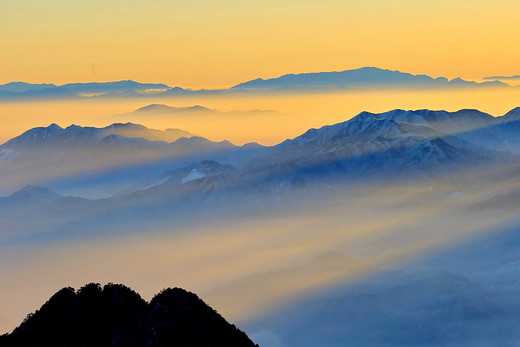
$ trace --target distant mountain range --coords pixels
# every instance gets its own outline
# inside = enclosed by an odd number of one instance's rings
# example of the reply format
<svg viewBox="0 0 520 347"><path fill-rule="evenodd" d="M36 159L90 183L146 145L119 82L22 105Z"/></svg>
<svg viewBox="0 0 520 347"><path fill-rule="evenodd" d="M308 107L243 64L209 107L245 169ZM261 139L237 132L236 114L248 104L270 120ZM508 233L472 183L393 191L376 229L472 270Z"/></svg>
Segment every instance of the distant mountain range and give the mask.
<svg viewBox="0 0 520 347"><path fill-rule="evenodd" d="M369 178L391 180L407 180L413 177L432 177L450 175L473 166L484 166L495 160L503 161L510 156L516 156L520 148L520 143L514 134L519 130L520 124L519 120L520 108L516 108L502 117L494 117L476 110L463 110L456 112L421 110L412 111L396 110L380 114L364 112L345 122L316 129L311 129L299 137L284 142L269 149L264 157L251 161L246 176L251 177L259 176L276 177L324 177L343 180L347 177L365 180Z"/></svg>
<svg viewBox="0 0 520 347"><path fill-rule="evenodd" d="M74 221L77 232L100 220L116 229L119 223L147 224L153 221L179 223L194 218L218 206L221 216L277 206L280 202L314 194L334 196L336 188L369 184L408 184L438 181L471 173L475 175L490 168L516 165L520 152L520 108L515 108L499 118L476 110L462 110L455 112L423 110L398 110L377 114L364 112L345 122L310 130L295 138L270 147L253 144L238 147L228 142L214 142L198 137L177 137L186 133L179 130L156 131L131 123L99 128L72 126L64 129L56 125L32 129L0 146L0 172L2 191L15 193L0 199L0 224L18 220L9 230L9 234L23 237L38 222L39 228L59 233L68 230L67 223ZM156 140L169 137L173 142ZM190 213L195 208L198 214Z"/></svg>
<svg viewBox="0 0 520 347"><path fill-rule="evenodd" d="M194 160L217 157L221 152L234 153L234 149L241 149L226 141L213 142L180 129L155 130L131 123L116 123L103 128L85 127L72 125L64 129L55 124L45 127L34 128L8 141L0 147L0 175L9 178L0 183L0 189L4 189L9 185L15 182L27 181L37 185L54 180L65 182L71 178L76 186L79 180L95 181L102 185L108 184L103 190L112 194L130 181L141 181L145 172L171 169L174 162L183 162L189 160L185 165ZM119 177L118 182L113 182L112 176Z"/></svg>
<svg viewBox="0 0 520 347"><path fill-rule="evenodd" d="M197 161L211 160L235 167L234 176L246 181L266 180L278 185L290 178L312 179L329 176L342 180L346 178L400 178L446 176L457 170L514 157L520 150L520 141L516 135L520 129L520 108L515 108L499 118L476 110L461 110L456 112L421 110L412 111L396 110L379 114L364 112L345 122L308 131L295 138L270 147L253 144L238 147L226 141L213 142L179 129L155 130L131 123L117 123L104 128L84 127L73 125L64 129L55 124L42 128L34 128L0 146L0 176L11 176L12 183L4 183L3 189L30 184L42 185L71 176L97 172L113 176L112 168L121 167L125 172L124 176L116 174L122 182L126 176L146 181L145 176L155 172L158 181L167 179L165 172L185 168L190 172ZM180 110L162 105L150 105L135 112L146 112L157 108L162 112L176 112ZM13 174L22 170L27 176ZM190 110L207 110L198 106ZM54 178L53 173L62 175Z"/></svg>
<svg viewBox="0 0 520 347"><path fill-rule="evenodd" d="M12 333L0 336L0 344L5 347L26 346L107 346L111 345L142 346L256 346L246 334L231 324L194 294L179 288L169 288L160 292L148 303L141 298L139 294L125 286L110 283L102 287L92 282L76 291L69 287L62 289L52 296L39 310L29 315Z"/></svg>
<svg viewBox="0 0 520 347"><path fill-rule="evenodd" d="M179 87L171 87L165 84L139 83L131 80L112 82L73 83L64 85L44 84L33 84L22 82L12 82L0 86L0 100L33 99L58 99L81 98L181 96L193 95L290 91L294 92L309 91L354 90L406 88L467 88L488 86L497 87L506 87L510 86L493 78L485 78L490 81L479 83L456 78L451 80L443 77L433 78L426 75L417 75L372 67L364 67L362 68L337 72L329 72L290 74L275 78L267 79L260 78L242 83L228 89L200 90L187 89Z"/></svg>
<svg viewBox="0 0 520 347"><path fill-rule="evenodd" d="M499 82L489 82L479 83L468 81L457 78L450 80L443 77L435 78L425 75L415 75L398 71L386 70L373 67L365 67L358 69L336 72L305 73L299 74L288 74L277 78L267 79L258 79L239 84L231 88L233 90L256 91L312 90L368 89L415 88L465 87L485 86L506 86L506 84Z"/></svg>
<svg viewBox="0 0 520 347"><path fill-rule="evenodd" d="M130 123L115 123L111 125L103 128L85 127L72 125L64 129L56 124L52 124L47 127L34 128L11 140L5 143L12 147L18 147L27 145L32 146L39 142L41 145L48 146L57 145L61 147L65 144L66 147L76 146L83 147L96 145L103 141L109 141L106 139L114 139L122 137L131 138L139 138L151 141L175 142L182 137L190 138L195 136L187 131L176 129L167 129L163 131L145 128L144 126Z"/></svg>
<svg viewBox="0 0 520 347"><path fill-rule="evenodd" d="M520 302L518 295L519 254L518 227L520 156L520 106L497 118L472 108L451 112L439 110L394 110L382 113L363 112L344 122L308 130L299 136L268 147L252 144L238 147L228 142L213 142L178 129L159 131L131 123L118 123L102 128L53 125L31 129L0 146L0 184L5 196L0 199L0 245L4 248L81 242L87 238L122 236L131 240L133 232L148 236L166 230L169 236L196 237L201 223L216 238L236 226L239 246L256 262L266 249L269 257L302 248L300 265L283 268L267 263L258 271L206 290L207 299L225 298L234 308L270 309L271 314L248 323L251 330L269 342L270 333L289 346L342 345L346 341L365 346L440 345L515 345L518 341ZM123 343L134 336L134 321L147 337L162 320L169 329L173 320L161 309L202 303L183 291L166 291L147 304L128 288L90 286L77 292L69 288L63 289L9 336L0 339L0 344L24 345L25 332L47 332L51 346L64 330L90 339L89 331L101 331ZM339 282L349 275L392 268L401 248L407 250L406 260L437 252L443 242L459 245L413 267L347 283ZM178 108L152 104L136 112L179 112ZM87 307L92 307L104 323L91 329ZM365 253L365 247L376 251L374 256L379 262L355 258ZM267 219L274 216L291 225L271 228ZM262 237L253 231L250 241L245 236L257 221ZM138 311L120 311L127 301L139 307ZM78 315L61 311L61 306L77 308ZM482 239L466 243L470 233ZM329 229L328 221L336 218L340 221ZM290 310L281 306L294 298ZM332 285L324 290L320 278ZM388 203L386 194L391 189L394 195ZM312 298L299 301L302 293Z"/></svg>
<svg viewBox="0 0 520 347"><path fill-rule="evenodd" d="M191 113L204 112L219 112L214 110L198 105L186 107L174 107L162 104L151 104L140 108L134 111L134 113L147 113L151 112L156 113L183 113L187 112Z"/></svg>
<svg viewBox="0 0 520 347"><path fill-rule="evenodd" d="M129 80L124 81L110 82L73 83L64 85L44 84L33 84L22 82L12 82L0 86L0 99L33 98L37 99L40 98L46 99L47 98L74 98L103 96L124 97L129 97L143 95L148 91L166 90L171 88L164 84L157 84L141 83Z"/></svg>
<svg viewBox="0 0 520 347"><path fill-rule="evenodd" d="M520 75L514 75L510 76L493 76L482 78L485 80L501 80L516 79L520 79Z"/></svg>
<svg viewBox="0 0 520 347"><path fill-rule="evenodd" d="M135 122L142 122L149 119L159 119L163 120L168 118L173 119L176 117L189 117L193 120L198 116L215 116L215 120L217 116L235 117L251 116L255 115L260 116L277 116L281 114L273 110L255 110L257 109L249 110L222 111L215 109L213 109L198 105L183 107L174 107L163 104L151 104L133 111L120 114L116 114L102 119L100 120L107 122L112 122L116 121L127 122L131 120ZM207 119L200 119L201 122L207 121Z"/></svg>

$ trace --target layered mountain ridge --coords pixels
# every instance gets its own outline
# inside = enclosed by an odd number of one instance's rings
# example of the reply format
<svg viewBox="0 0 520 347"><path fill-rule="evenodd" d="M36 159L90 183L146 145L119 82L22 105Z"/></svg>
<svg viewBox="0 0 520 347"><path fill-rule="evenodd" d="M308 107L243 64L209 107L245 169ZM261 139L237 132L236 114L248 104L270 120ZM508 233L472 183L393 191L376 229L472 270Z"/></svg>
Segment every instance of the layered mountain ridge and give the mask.
<svg viewBox="0 0 520 347"><path fill-rule="evenodd" d="M252 146L237 147L226 141L217 143L198 137L191 137L189 132L177 129L161 131L130 123L117 123L104 128L82 127L73 125L64 129L55 124L42 128L34 128L0 146L2 157L0 172L15 167L36 165L36 157L47 156L43 163L38 162L38 166L57 165L56 170L87 162L91 167L97 165L105 168L126 163L129 176L134 169L131 163L139 163L150 168L158 179L166 181L169 169L193 174L187 179L183 173L179 180L203 179L207 175L195 170L193 164L204 160L215 161L219 165L229 165L234 176L258 185L267 182L279 184L298 177L307 180L319 180L332 173L337 179L399 176L406 179L416 176L446 176L456 171L497 161L506 161L516 157L520 147L516 134L520 128L519 107L500 117L495 117L477 110L462 110L455 112L423 110L394 110L379 114L364 112L345 122L310 130L295 138L270 147ZM20 187L29 184L41 185L43 182L20 182ZM154 167L158 158L162 158L160 167Z"/></svg>
<svg viewBox="0 0 520 347"><path fill-rule="evenodd" d="M277 316L278 305L247 332L271 332L289 345L337 345L349 340L360 345L392 345L436 343L440 345L468 345L467 341L489 343L499 334L506 343L517 341L516 315L509 310L518 306L516 291L518 274L517 209L520 204L518 184L520 145L520 107L498 118L471 108L454 112L427 110L397 110L381 113L363 112L344 122L313 129L273 146L236 146L195 137L183 137L173 142L156 140L160 133L134 124L117 124L103 128L63 127L55 126L33 129L0 146L0 174L7 193L0 200L0 243L2 247L75 243L98 238L115 239L115 248L121 240L152 236L162 241L172 237L172 245L164 246L158 264L178 253L171 248L184 249L183 238L194 237L193 253L211 251L220 239L225 262L202 261L218 273L229 264L280 255L295 256L287 261L289 268L267 263L247 271L252 276L223 278L221 286L207 292L209 298L237 309L272 303L272 293L281 304L290 301L286 296L311 295L315 289L318 296ZM392 262L415 257L452 242L464 243L464 237L504 230L513 224L511 233L486 237L477 248L472 244L437 258L450 273L426 272L421 268L413 270L412 276L391 271L383 283L369 280L351 288L339 282L346 276L393 266ZM128 259L151 259L148 251L138 254L131 247ZM316 261L308 260L328 250L340 252ZM191 263L177 265L188 273L199 260L198 254ZM230 295L228 288L246 288ZM170 262L162 274L171 275ZM64 298L74 297L65 289ZM141 132L150 136L131 137ZM127 335L117 335L124 342Z"/></svg>
<svg viewBox="0 0 520 347"><path fill-rule="evenodd" d="M5 143L5 147L32 146L38 144L46 146L57 144L61 146L65 144L68 146L72 144L80 146L91 145L97 144L109 136L121 136L129 138L141 138L150 141L162 141L170 143L174 142L182 137L195 137L195 135L187 131L178 129L167 129L163 131L151 129L149 129L141 125L130 123L115 123L104 128L86 127L71 125L66 128L63 128L56 124L52 124L47 127L40 127L31 129Z"/></svg>
<svg viewBox="0 0 520 347"><path fill-rule="evenodd" d="M259 78L241 83L227 89L203 89L195 90L187 88L173 87L160 83L141 83L130 80L111 82L72 83L63 85L45 84L32 84L24 82L12 82L0 86L0 99L12 100L17 99L54 99L124 97L172 96L211 95L258 92L303 91L358 90L404 88L444 88L511 87L507 84L493 79L487 79L481 83L457 78L450 80L444 77L433 78L426 75L418 75L373 67L363 67L361 68L341 71L293 74L287 74L279 77L266 79Z"/></svg>
<svg viewBox="0 0 520 347"><path fill-rule="evenodd" d="M508 86L506 84L494 81L488 81L480 84L476 82L466 81L460 78L449 80L444 77L433 78L426 75L417 75L373 67L363 67L363 68L341 71L312 73L288 74L276 78L266 79L260 78L236 85L232 89L238 90L261 91L306 90L348 89L351 88L360 89L402 87L408 88L413 87L431 88L448 87L468 87L497 85Z"/></svg>
<svg viewBox="0 0 520 347"><path fill-rule="evenodd" d="M15 212L21 222L8 232L12 236L21 237L34 228L29 215L39 220L45 234L65 234L71 222L76 223L74 230L88 229L96 222L107 223L116 229L119 224L133 222L135 226L155 222L182 223L196 220L198 214L210 213L215 218L270 209L287 202L296 203L316 194L332 199L338 191L350 187L396 183L402 185L431 184L456 177L478 176L494 167L508 166L514 173L520 149L520 141L516 135L520 125L517 108L499 118L476 110L461 110L456 112L421 110L395 110L379 114L364 112L345 122L310 130L295 138L270 147L254 146L234 146L227 142L217 143L201 138L181 138L172 143L124 136L142 133L155 138L167 134L133 124L117 124L103 128L85 128L74 126L63 129L55 125L30 130L0 147L0 153L7 154L0 168L0 175L10 178L1 182L13 192L27 185L47 187L56 192L52 199L25 203ZM6 221L12 217L12 209L0 208L0 217Z"/></svg>

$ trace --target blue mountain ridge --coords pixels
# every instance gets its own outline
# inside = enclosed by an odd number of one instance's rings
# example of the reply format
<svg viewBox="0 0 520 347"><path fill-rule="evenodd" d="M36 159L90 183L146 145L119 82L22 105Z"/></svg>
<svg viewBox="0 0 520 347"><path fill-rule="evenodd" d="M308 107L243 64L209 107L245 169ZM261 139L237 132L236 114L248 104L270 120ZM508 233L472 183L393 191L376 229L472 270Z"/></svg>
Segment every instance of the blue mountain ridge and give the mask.
<svg viewBox="0 0 520 347"><path fill-rule="evenodd" d="M22 82L11 82L0 86L0 99L37 99L121 97L177 96L233 93L252 92L321 90L378 89L407 88L451 88L488 86L497 87L508 87L508 84L494 80L480 83L464 80L460 78L449 80L443 77L433 78L426 75L417 75L373 67L360 68L342 71L293 74L287 74L279 77L267 79L259 78L238 84L228 89L203 89L195 90L187 88L173 87L160 83L141 83L130 80L111 82L70 83L62 85L46 84L33 84Z"/></svg>

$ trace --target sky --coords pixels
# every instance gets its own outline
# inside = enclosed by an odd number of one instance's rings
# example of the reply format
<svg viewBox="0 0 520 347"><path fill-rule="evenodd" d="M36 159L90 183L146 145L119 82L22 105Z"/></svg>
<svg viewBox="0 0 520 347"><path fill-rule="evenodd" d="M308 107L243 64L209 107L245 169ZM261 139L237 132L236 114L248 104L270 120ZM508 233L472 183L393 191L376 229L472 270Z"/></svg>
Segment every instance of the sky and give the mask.
<svg viewBox="0 0 520 347"><path fill-rule="evenodd" d="M519 75L520 46L517 42L520 32L517 22L520 12L520 3L516 0L358 0L286 0L282 2L271 0L192 0L188 1L168 0L87 0L1 0L0 5L0 67L0 84L16 81L63 84L73 82L106 81L130 79L146 82L159 82L174 86L197 88L228 87L250 79L275 77L287 73L338 71L366 66L374 66L418 74L475 80L492 75Z"/></svg>

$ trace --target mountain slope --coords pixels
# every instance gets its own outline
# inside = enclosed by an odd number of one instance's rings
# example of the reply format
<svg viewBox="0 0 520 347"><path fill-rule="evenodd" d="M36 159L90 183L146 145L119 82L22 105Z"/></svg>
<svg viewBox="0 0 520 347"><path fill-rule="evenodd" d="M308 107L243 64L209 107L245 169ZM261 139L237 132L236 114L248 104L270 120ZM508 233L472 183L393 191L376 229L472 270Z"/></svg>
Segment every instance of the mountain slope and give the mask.
<svg viewBox="0 0 520 347"><path fill-rule="evenodd" d="M497 125L501 120L475 110L463 110L455 112L420 110L414 111L394 110L389 112L378 114L364 112L345 122L316 129L312 129L301 135L271 148L266 156L251 160L245 176L252 178L264 176L276 182L295 177L339 179L349 178L358 179L376 178L393 180L398 179L446 177L462 170L474 167L484 167L494 161L506 161L512 158L513 154L504 152L509 148L501 139Z"/></svg>
<svg viewBox="0 0 520 347"><path fill-rule="evenodd" d="M17 158L0 167L0 175L5 178L3 184L41 184L65 195L79 196L94 200L59 200L40 203L31 209L29 204L21 207L19 212L34 218L21 218L17 223L10 222L8 208L1 206L2 222L22 240L36 226L29 222L35 218L46 227L42 234L70 235L69 230L76 230L78 235L85 233L98 223L112 230L138 230L137 225L191 222L201 214L217 218L273 208L280 205L296 203L318 195L331 200L342 188L370 184L382 185L393 183L409 185L426 183L433 184L457 177L476 177L479 173L515 164L519 154L510 148L520 148L520 142L514 135L507 144L502 137L515 121L508 123L503 118L514 118L514 109L505 117L496 118L476 110L463 110L455 112L420 110L394 110L379 114L364 112L345 122L310 130L299 136L275 146L263 148L236 147L226 143L214 143L202 138L182 138L172 143L125 137L114 134L103 137L96 135L119 128L113 126L101 129L76 127L63 129L56 126L34 129L0 147ZM140 130L141 126L120 125Z"/></svg>
<svg viewBox="0 0 520 347"><path fill-rule="evenodd" d="M103 128L85 127L72 125L64 129L55 124L45 127L33 128L10 140L0 146L0 175L5 178L0 184L0 190L6 191L18 189L26 184L39 185L56 188L51 182L61 178L62 184L71 179L77 179L86 174L90 181L99 179L94 176L102 175L107 180L106 174L115 174L115 170L124 170L119 173L120 183L132 177L131 173L122 169L133 165L134 174L134 183L144 179L142 174L151 170L156 174L157 165L162 166L164 171L175 166L174 162L188 156L195 158L201 155L212 157L216 153L225 152L236 147L227 141L213 142L201 137L197 137L187 131L176 129L169 129L162 131L151 129L132 123L117 123Z"/></svg>
<svg viewBox="0 0 520 347"><path fill-rule="evenodd" d="M111 135L118 135L130 138L142 138L151 141L158 141L173 142L182 137L191 137L195 136L187 131L176 129L168 129L164 131L149 129L139 124L127 123L115 123L104 128L84 127L73 125L66 128L62 128L56 124L52 124L47 127L40 127L31 129L5 143L2 147L33 146L38 145L51 146L55 144L59 146L70 146L74 145L83 146L94 145L99 143L104 138Z"/></svg>
<svg viewBox="0 0 520 347"><path fill-rule="evenodd" d="M475 87L481 85L475 82L470 82L459 79L449 80L443 77L435 78L425 75L417 75L372 67L365 67L357 69L335 72L304 73L300 74L289 74L274 78L264 80L260 78L239 84L231 88L231 90L256 91L311 90L346 89L353 88L357 89L378 88L398 88L467 87Z"/></svg>
<svg viewBox="0 0 520 347"><path fill-rule="evenodd" d="M244 333L232 325L194 294L179 288L165 289L155 296L150 303L146 303L136 292L122 285L107 284L103 288L98 284L91 283L83 287L76 292L70 287L62 289L55 294L38 310L34 314L30 314L23 323L10 334L0 336L1 346L77 346L81 345L96 346L118 345L145 346L203 345L208 346L251 346L255 345Z"/></svg>

